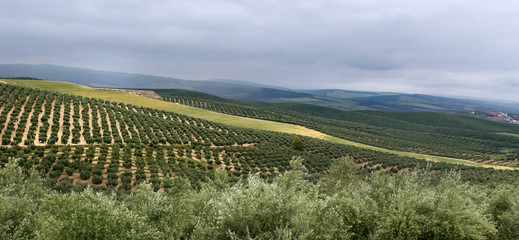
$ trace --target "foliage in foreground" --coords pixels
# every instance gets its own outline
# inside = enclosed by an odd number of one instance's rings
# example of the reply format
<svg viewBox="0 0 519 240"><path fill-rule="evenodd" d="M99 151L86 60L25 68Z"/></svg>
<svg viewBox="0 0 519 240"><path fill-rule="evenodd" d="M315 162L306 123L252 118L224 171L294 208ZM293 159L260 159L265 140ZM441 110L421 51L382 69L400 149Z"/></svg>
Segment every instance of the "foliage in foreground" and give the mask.
<svg viewBox="0 0 519 240"><path fill-rule="evenodd" d="M305 169L300 159L291 160L291 169L269 182L255 175L231 185L226 174L218 171L214 179L202 184L200 190L193 190L188 181L182 178L175 178L172 183L173 187L165 193L154 192L150 185L141 184L135 194L120 196L94 192L89 188L83 191L65 194L46 189L36 170L25 175L15 161L11 161L0 172L0 239L231 239L515 239L519 237L519 188L502 185L493 189L462 183L457 173L446 174L439 182L431 180L427 173L406 172L396 176L384 173L375 173L362 180L354 175L356 166L351 159L343 158L332 167L329 174L318 184L308 183L305 179Z"/></svg>

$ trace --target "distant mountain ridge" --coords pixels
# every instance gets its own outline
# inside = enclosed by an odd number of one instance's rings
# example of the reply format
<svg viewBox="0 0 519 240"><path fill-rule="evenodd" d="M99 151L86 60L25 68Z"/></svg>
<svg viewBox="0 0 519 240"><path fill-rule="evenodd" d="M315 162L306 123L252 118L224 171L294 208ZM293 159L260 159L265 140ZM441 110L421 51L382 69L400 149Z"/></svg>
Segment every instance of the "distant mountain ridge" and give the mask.
<svg viewBox="0 0 519 240"><path fill-rule="evenodd" d="M488 109L516 113L519 109L519 103L517 102L486 101L482 100L467 99L443 97L420 94L409 94L385 92L371 92L353 91L334 89L326 89L322 90L310 90L304 91L322 97L330 97L350 100L355 102L359 105L372 109L380 110L399 111L436 111L440 112L457 111L463 110L467 111L490 110Z"/></svg>
<svg viewBox="0 0 519 240"><path fill-rule="evenodd" d="M175 78L149 75L94 70L45 64L0 64L0 77L29 77L50 80L70 82L95 87L122 88L171 89L183 89L207 93L226 98L254 101L275 102L290 102L312 104L346 110L376 110L399 111L435 111L439 112L489 110L502 111L513 113L519 113L519 103L506 103L494 101L484 101L441 97L419 94L409 94L382 92L353 91L337 89L305 90L296 90L238 80L224 79L208 80L204 81L196 80L187 80Z"/></svg>

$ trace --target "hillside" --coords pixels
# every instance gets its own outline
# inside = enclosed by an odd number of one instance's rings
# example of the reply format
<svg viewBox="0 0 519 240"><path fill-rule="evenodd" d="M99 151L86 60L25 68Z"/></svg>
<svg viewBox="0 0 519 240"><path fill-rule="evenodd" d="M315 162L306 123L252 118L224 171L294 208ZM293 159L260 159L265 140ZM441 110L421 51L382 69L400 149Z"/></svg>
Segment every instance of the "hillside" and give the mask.
<svg viewBox="0 0 519 240"><path fill-rule="evenodd" d="M438 156L440 154L428 155L418 151L411 151L407 148L402 148L402 150L389 149L377 146L365 144L358 142L332 136L326 134L303 126L273 121L268 121L264 120L219 113L198 108L151 99L129 94L123 91L119 91L96 89L70 83L28 80L9 80L9 82L29 86L82 96L106 99L123 103L146 107L150 107L161 110L167 111L171 111L189 116L234 126L302 135L321 139L333 142L384 152L434 161L462 164L473 166L488 166L481 161L488 161L482 158L476 159L480 162L464 160L457 158ZM316 119L310 119L310 125L320 127L327 126L322 124ZM509 161L501 162L496 163L502 165L509 165L514 163ZM335 124L339 124L339 128L335 127L333 133L337 129L341 130L343 122L335 122ZM358 139L371 140L362 136L357 136ZM406 135L403 135L404 140L403 144L410 141L405 140ZM425 146L429 148L430 144L422 143ZM496 167L496 165L487 165L490 167ZM300 118L295 117L291 120L296 120ZM455 147L449 146L456 151ZM516 159L512 157L510 160ZM350 135L345 136L350 138ZM465 143L465 146L470 146ZM447 154L442 152L441 154Z"/></svg>
<svg viewBox="0 0 519 240"><path fill-rule="evenodd" d="M308 93L321 98L335 100L336 103L328 102L330 104L316 104L318 105L332 107L342 109L349 110L348 105L344 105L338 104L342 101L347 101L367 110L400 111L412 111L455 112L471 112L477 110L491 110L515 113L519 110L519 103L512 101L497 101L468 99L451 97L444 97L421 94L409 94L389 92L352 91L337 89L323 89L321 90L306 90L302 92ZM305 102L310 104L313 102Z"/></svg>
<svg viewBox="0 0 519 240"><path fill-rule="evenodd" d="M305 104L282 104L256 103L219 98L215 96L183 90L165 90L152 90L162 96L165 100L228 114L301 125L339 138L387 149L418 153L422 153L474 160L482 162L493 162L499 164L514 165L518 164L517 145L516 147L517 138L513 136L504 136L502 132L519 133L519 126L515 125L493 122L471 117L429 112L410 112L364 111L345 111Z"/></svg>
<svg viewBox="0 0 519 240"><path fill-rule="evenodd" d="M297 151L291 146L296 135L253 128L273 127L276 131L292 125L287 131L312 132L309 128L283 123L234 116L128 94L127 92L99 90L73 84L33 80L0 80L0 200L1 218L5 225L0 231L1 238L54 239L168 239L172 237L181 239L248 238L267 239L278 238L337 239L352 236L363 239L378 235L388 239L413 237L492 238L506 239L515 234L516 222L518 172L439 162L430 162L406 156L426 156L402 151L391 154L387 150L369 146L357 147L338 138L324 140L298 135L306 147ZM208 103L185 98L191 96L212 98L216 110L231 106L245 115L253 111L259 116L268 112L270 117L280 117L282 107L251 107L259 103L218 102L218 97L182 91L183 101L204 106ZM457 119L439 123L411 115L386 115L382 112L366 112L371 116L381 115L388 119L449 127L457 126ZM517 137L507 126L466 118L470 129L508 131L502 136ZM313 119L301 107L284 114ZM401 230L400 216L414 231ZM239 123L236 118L250 125L246 128L230 125ZM220 122L185 115L178 112L216 119ZM327 119L347 123L331 113ZM484 164L471 162L475 166L489 166ZM153 103L155 108L141 106Z"/></svg>
<svg viewBox="0 0 519 240"><path fill-rule="evenodd" d="M270 178L290 168L289 161L293 156L302 156L311 181L316 181L325 173L333 160L348 155L354 157L365 173L378 169L398 172L403 169L426 165L423 160L355 147L307 137L301 137L306 146L303 152L291 148L294 135L236 127L176 113L106 100L83 97L7 84L0 84L1 98L0 115L1 143L5 148L1 148L0 162L5 165L10 157L19 157L21 165L27 170L33 166L49 179L49 185L58 187L70 181L125 191L130 191L137 184L144 181L152 183L156 190L168 187L168 179L173 176L185 176L196 186L207 177L211 177L216 169L225 170L236 179L257 173L266 178ZM463 179L480 182L481 172L497 181L510 181L517 172L458 166L439 162L430 164L429 170L463 169Z"/></svg>
<svg viewBox="0 0 519 240"><path fill-rule="evenodd" d="M148 75L103 71L44 64L35 65L23 64L0 64L0 77L35 77L33 78L70 82L93 87L132 88L176 88L201 91L224 97L251 100L266 101L284 98L297 98L312 97L312 94L289 91L284 89L258 85L259 84L247 84L247 82L218 80L212 81L197 81Z"/></svg>

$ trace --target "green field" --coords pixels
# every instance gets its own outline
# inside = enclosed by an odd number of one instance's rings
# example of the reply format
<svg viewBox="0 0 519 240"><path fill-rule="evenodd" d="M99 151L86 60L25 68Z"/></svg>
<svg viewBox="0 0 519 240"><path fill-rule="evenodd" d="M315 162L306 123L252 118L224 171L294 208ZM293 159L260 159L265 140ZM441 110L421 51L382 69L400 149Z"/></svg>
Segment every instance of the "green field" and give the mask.
<svg viewBox="0 0 519 240"><path fill-rule="evenodd" d="M498 134L507 136L518 137L519 139L519 134L510 133L504 132L500 132L502 133L496 133Z"/></svg>
<svg viewBox="0 0 519 240"><path fill-rule="evenodd" d="M482 164L465 160L454 158L391 150L360 143L346 140L331 136L302 126L270 121L236 116L219 113L179 104L152 99L129 94L124 92L116 91L102 90L71 83L52 81L30 80L2 80L22 86L37 88L69 94L92 98L96 98L151 108L183 114L189 116L234 126L263 130L294 134L316 138L338 143L390 153L402 156L412 157L429 161L444 162L471 166L490 167L500 169L518 169L513 167L491 165L489 164Z"/></svg>

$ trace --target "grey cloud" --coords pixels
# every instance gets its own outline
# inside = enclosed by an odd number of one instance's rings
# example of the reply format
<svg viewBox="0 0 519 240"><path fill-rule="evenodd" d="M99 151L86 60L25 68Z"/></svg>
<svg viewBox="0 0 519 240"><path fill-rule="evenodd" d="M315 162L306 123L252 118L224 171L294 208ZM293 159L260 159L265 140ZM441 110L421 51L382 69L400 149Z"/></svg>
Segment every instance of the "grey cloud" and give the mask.
<svg viewBox="0 0 519 240"><path fill-rule="evenodd" d="M510 99L519 99L510 92L519 90L519 34L515 25L519 19L519 4L505 0L488 1L478 0L435 1L417 0L388 1L384 0L350 1L337 0L321 1L305 0L267 1L214 1L210 0L190 1L141 0L77 1L55 0L8 0L0 2L0 44L3 48L0 63L47 63L107 70L152 74L192 79L232 78L281 85L288 87L323 88L339 87L360 90L395 91L441 94L445 93L492 97L500 93Z"/></svg>

